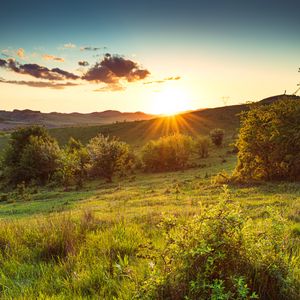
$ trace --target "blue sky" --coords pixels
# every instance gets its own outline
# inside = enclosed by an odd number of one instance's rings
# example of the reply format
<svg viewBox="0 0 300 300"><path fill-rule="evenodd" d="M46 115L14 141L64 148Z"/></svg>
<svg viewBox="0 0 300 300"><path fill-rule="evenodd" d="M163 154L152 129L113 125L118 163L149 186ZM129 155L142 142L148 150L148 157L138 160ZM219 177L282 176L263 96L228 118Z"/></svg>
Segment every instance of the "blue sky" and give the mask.
<svg viewBox="0 0 300 300"><path fill-rule="evenodd" d="M1 4L0 17L0 59L15 58L19 64L34 63L51 69L57 67L81 76L95 64L103 59L103 54L107 53L119 55L138 64L139 68L149 70L149 76L140 80L128 81L121 77L122 90L111 90L104 81L83 82L80 86L61 89L53 89L36 87L10 83L31 80L26 74L15 73L5 69L0 70L0 77L6 79L0 85L0 109L29 108L45 111L58 110L58 102L62 111L85 111L110 109L129 110L141 110L158 113L160 101L166 101L165 106L172 105L172 99L163 100L162 95L171 98L180 93L182 99L174 99L174 104L183 109L192 109L222 105L221 96L229 96L232 104L248 100L258 100L263 97L288 91L293 92L299 79L298 67L300 67L300 1L292 1L243 1L239 0L217 1L84 1L16 1L12 0ZM153 82L176 76L180 76L180 80L167 80L163 83L143 84L147 80ZM81 59L91 64L85 69L78 70L78 63ZM45 59L45 55L62 58L64 62L51 59ZM83 51L83 47L99 48L95 51ZM24 54L21 58L16 52L20 49L24 49ZM97 93L98 86L104 89ZM75 47L63 47L69 44Z"/></svg>

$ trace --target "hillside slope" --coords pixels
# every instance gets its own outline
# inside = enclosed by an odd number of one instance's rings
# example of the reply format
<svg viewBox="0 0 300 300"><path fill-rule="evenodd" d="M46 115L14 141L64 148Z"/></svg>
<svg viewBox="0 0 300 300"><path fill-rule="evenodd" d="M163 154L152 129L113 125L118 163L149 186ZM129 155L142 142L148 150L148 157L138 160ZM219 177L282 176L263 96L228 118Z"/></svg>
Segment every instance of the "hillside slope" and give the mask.
<svg viewBox="0 0 300 300"><path fill-rule="evenodd" d="M111 136L116 136L122 140L134 145L142 145L145 141L175 132L179 132L194 135L201 134L206 135L214 128L220 128L225 129L227 136L232 136L237 132L240 123L239 114L249 109L249 105L244 104L240 105L235 105L194 111L175 116L157 118L145 121L126 122L101 126L50 129L50 133L63 145L71 136L80 140L85 144L91 138L99 133L107 134ZM268 104L283 98L288 99L300 99L300 97L291 95L279 95L261 100L259 103Z"/></svg>
<svg viewBox="0 0 300 300"><path fill-rule="evenodd" d="M144 112L134 112L130 113L124 112L124 113L117 111L113 110L109 110L101 112L96 112L84 114L82 113L59 113L55 112L47 113L43 113L39 111L27 110L18 110L8 111L0 110L0 130L8 130L22 126L37 124L45 126L48 128L71 126L86 125L84 126L93 125L110 124L117 121L123 121L148 120L154 117L153 115L142 113Z"/></svg>
<svg viewBox="0 0 300 300"><path fill-rule="evenodd" d="M225 129L227 137L231 137L232 135L236 134L240 123L239 114L249 109L249 105L243 104L194 111L170 117L163 117L147 120L128 122L118 122L118 123L94 126L83 125L71 127L54 128L50 129L50 134L56 138L61 145L65 144L71 136L86 144L92 137L100 133L117 137L124 141L136 146L141 145L151 139L155 139L161 136L170 134L175 132L179 132L194 135L200 134L205 135L214 128L220 128ZM300 102L300 97L291 95L278 95L261 100L259 103L268 104L283 98L288 99L298 99ZM7 142L7 135L2 144L0 136L0 148L4 146ZM109 115L114 114L114 111L104 112Z"/></svg>

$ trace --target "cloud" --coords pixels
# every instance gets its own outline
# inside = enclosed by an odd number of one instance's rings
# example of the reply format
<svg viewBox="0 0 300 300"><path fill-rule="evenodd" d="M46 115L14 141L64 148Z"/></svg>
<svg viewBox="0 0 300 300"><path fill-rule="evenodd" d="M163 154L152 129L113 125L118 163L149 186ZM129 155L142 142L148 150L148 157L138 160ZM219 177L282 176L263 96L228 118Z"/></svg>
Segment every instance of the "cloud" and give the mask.
<svg viewBox="0 0 300 300"><path fill-rule="evenodd" d="M57 57L52 55L46 54L44 54L43 57L44 60L52 60L60 62L64 62L65 61L64 58Z"/></svg>
<svg viewBox="0 0 300 300"><path fill-rule="evenodd" d="M159 83L157 84L163 83L167 81L174 81L179 80L182 78L179 76L175 76L173 77L169 77L159 80L152 81L146 82L143 83L145 84L150 84Z"/></svg>
<svg viewBox="0 0 300 300"><path fill-rule="evenodd" d="M80 78L80 77L74 74L67 71L62 70L58 68L55 68L51 69L51 72L54 72L58 74L63 75L61 76L65 79L71 79L75 80Z"/></svg>
<svg viewBox="0 0 300 300"><path fill-rule="evenodd" d="M70 79L75 80L80 78L80 77L72 73L62 70L58 68L48 69L47 67L41 66L37 64L21 64L12 59L8 59L5 64L2 59L1 62L0 67L5 67L12 71L13 71L17 73L26 75L30 75L36 78L42 79L53 80L63 80Z"/></svg>
<svg viewBox="0 0 300 300"><path fill-rule="evenodd" d="M17 53L17 56L21 58L24 58L25 56L25 50L23 48L19 48L16 53Z"/></svg>
<svg viewBox="0 0 300 300"><path fill-rule="evenodd" d="M145 69L141 69L139 65L131 60L122 57L117 55L112 55L107 53L101 61L90 68L82 78L87 81L100 82L111 84L117 84L121 80L126 80L127 82L131 82L141 80L147 77L151 73Z"/></svg>
<svg viewBox="0 0 300 300"><path fill-rule="evenodd" d="M150 73L147 69L143 69L139 64L131 60L118 55L112 55L108 53L104 55L102 60L90 67L84 75L80 76L73 73L57 68L50 69L46 67L34 63L26 64L21 64L12 58L6 59L0 59L0 68L4 68L18 74L29 75L35 78L51 81L50 82L38 81L8 81L1 79L1 83L10 83L35 87L48 87L56 89L61 89L67 86L75 86L80 84L69 82L65 83L61 83L57 81L76 80L82 80L93 83L103 83L107 85L94 90L99 92L110 91L121 91L126 89L122 84L126 81L131 82L142 80L147 77ZM57 61L56 57L46 54L42 57L46 59L52 59ZM80 61L77 63L81 66L87 66L89 65L87 61Z"/></svg>
<svg viewBox="0 0 300 300"><path fill-rule="evenodd" d="M32 87L45 88L60 89L64 89L65 87L76 86L79 84L71 83L72 82L60 83L49 82L39 81L21 81L9 80L5 80L0 78L0 83L4 83L20 85L24 85Z"/></svg>
<svg viewBox="0 0 300 300"><path fill-rule="evenodd" d="M80 50L83 51L97 51L102 49L106 49L106 47L100 48L102 47L96 47L88 46L84 46L86 47L81 47Z"/></svg>
<svg viewBox="0 0 300 300"><path fill-rule="evenodd" d="M79 61L78 64L80 66L89 66L89 63L86 61Z"/></svg>
<svg viewBox="0 0 300 300"><path fill-rule="evenodd" d="M94 90L92 91L96 92L109 92L124 91L125 89L126 88L121 85L117 84L109 84L105 86Z"/></svg>
<svg viewBox="0 0 300 300"><path fill-rule="evenodd" d="M0 59L0 67L5 67L7 65L7 61L3 59Z"/></svg>
<svg viewBox="0 0 300 300"><path fill-rule="evenodd" d="M73 49L77 47L75 44L71 43L67 43L63 45L63 48L68 49Z"/></svg>

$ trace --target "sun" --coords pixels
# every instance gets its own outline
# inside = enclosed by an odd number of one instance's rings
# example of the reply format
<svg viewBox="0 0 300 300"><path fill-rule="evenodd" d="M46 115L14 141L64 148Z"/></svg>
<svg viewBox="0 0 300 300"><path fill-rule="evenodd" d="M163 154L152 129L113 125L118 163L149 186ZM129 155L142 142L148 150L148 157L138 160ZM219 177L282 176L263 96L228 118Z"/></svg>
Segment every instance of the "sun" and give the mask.
<svg viewBox="0 0 300 300"><path fill-rule="evenodd" d="M184 89L177 87L173 86L165 87L161 90L153 92L153 96L151 100L151 112L155 114L160 114L169 116L174 115L187 110L190 108L190 102L189 97L187 93Z"/></svg>

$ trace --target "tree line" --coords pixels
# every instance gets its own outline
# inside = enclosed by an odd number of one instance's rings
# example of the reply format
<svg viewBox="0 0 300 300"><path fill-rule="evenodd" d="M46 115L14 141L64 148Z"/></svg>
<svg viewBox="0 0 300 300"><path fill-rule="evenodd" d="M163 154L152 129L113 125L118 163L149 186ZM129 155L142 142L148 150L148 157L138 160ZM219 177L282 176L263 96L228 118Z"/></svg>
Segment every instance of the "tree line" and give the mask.
<svg viewBox="0 0 300 300"><path fill-rule="evenodd" d="M138 155L131 149L130 145L115 138L99 134L93 138L85 145L71 137L65 147L60 147L57 140L53 138L45 128L40 126L32 126L16 130L11 135L9 145L5 150L1 162L1 181L9 185L16 185L20 183L43 185L52 182L59 185L63 185L67 190L71 185L81 188L85 179L92 178L103 178L110 183L115 174L123 176L133 172L137 169L156 172L163 171L173 171L185 169L192 154L196 153L202 158L207 157L212 142L218 147L222 145L224 131L220 129L215 130L211 132L211 138L200 136L194 139L186 135L177 133L172 135L163 137L145 144ZM215 142L217 134L219 136Z"/></svg>

